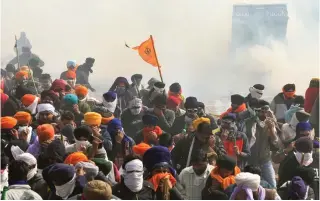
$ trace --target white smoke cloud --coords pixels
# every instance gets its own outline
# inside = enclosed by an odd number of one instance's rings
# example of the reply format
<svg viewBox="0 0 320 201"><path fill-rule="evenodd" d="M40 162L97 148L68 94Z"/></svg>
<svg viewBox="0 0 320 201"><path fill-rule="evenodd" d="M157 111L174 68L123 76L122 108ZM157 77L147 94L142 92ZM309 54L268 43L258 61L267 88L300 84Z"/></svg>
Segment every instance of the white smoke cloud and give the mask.
<svg viewBox="0 0 320 201"><path fill-rule="evenodd" d="M27 1L17 0L2 0L1 37L1 53L3 66L5 60L14 55L13 49L14 35L19 35L21 31L25 31L33 46L32 51L40 56L46 63L44 71L50 73L54 77L58 77L66 68L66 60L74 59L81 63L89 56L94 57L96 61L94 68L94 73L89 77L93 85L99 92L107 91L117 76L126 76L130 81L130 76L134 73L143 73L145 83L152 77L159 78L157 69L145 63L135 51L129 49L124 46L125 41L132 46L138 45L152 34L154 38L157 52L162 69L165 83L169 86L173 82L180 82L186 96L193 95L204 102L209 104L213 103L219 107L225 108L230 94L235 93L246 95L250 86L258 82L266 85L266 96L271 97L280 92L283 85L289 82L297 84L297 93L303 94L308 85L311 78L319 76L318 65L319 52L318 43L319 4L317 0L301 1L277 0L252 1L184 0L164 0L160 1L134 0L120 0L116 1L100 0L91 1L87 0L31 0ZM256 46L240 52L235 59L228 54L231 37L232 17L232 6L236 3L287 3L289 17L287 33L287 45L273 41L271 47Z"/></svg>

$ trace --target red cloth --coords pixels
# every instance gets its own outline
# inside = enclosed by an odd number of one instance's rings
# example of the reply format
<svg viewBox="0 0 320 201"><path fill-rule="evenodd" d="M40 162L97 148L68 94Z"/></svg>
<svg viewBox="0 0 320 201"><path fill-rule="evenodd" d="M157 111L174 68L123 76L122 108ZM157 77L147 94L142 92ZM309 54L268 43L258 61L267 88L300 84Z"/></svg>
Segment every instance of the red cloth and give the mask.
<svg viewBox="0 0 320 201"><path fill-rule="evenodd" d="M116 165L113 163L114 172L115 180L118 184L121 180L120 172L119 171Z"/></svg>
<svg viewBox="0 0 320 201"><path fill-rule="evenodd" d="M181 104L182 100L180 97L174 96L169 96L167 100L167 106L171 107L175 107Z"/></svg>
<svg viewBox="0 0 320 201"><path fill-rule="evenodd" d="M143 131L144 142L147 143L148 143L148 141L149 133L152 132L156 133L157 137L159 138L162 133L163 133L161 128L159 126L155 126L155 128L153 129L151 129L148 127L143 128L143 129L142 133Z"/></svg>
<svg viewBox="0 0 320 201"><path fill-rule="evenodd" d="M235 146L233 141L227 140L226 140L222 143L224 143L224 147L227 153L227 155L231 156L235 156L234 150L234 146ZM239 149L240 152L242 152L243 146L243 139L237 139L236 141L236 145Z"/></svg>
<svg viewBox="0 0 320 201"><path fill-rule="evenodd" d="M310 113L312 110L312 108L319 94L319 88L313 87L309 87L306 91L305 95L305 99L304 108L306 112Z"/></svg>
<svg viewBox="0 0 320 201"><path fill-rule="evenodd" d="M6 94L2 93L0 93L1 99L1 109L3 109L4 105L7 101L9 98L10 97Z"/></svg>

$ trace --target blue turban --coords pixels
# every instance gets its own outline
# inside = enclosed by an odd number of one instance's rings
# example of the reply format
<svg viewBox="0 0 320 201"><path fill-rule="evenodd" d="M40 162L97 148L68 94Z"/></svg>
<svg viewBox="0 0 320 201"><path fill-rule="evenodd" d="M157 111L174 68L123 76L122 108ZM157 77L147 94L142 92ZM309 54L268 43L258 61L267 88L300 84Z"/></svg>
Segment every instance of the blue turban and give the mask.
<svg viewBox="0 0 320 201"><path fill-rule="evenodd" d="M72 94L68 94L66 95L65 95L63 99L66 104L71 105L78 104L78 97L76 95Z"/></svg>
<svg viewBox="0 0 320 201"><path fill-rule="evenodd" d="M291 183L289 190L289 199L292 200L304 200L307 192L307 187L305 183L300 176L296 176L292 178Z"/></svg>
<svg viewBox="0 0 320 201"><path fill-rule="evenodd" d="M116 118L112 119L108 125L107 130L111 136L115 136L113 135L116 134L117 130L121 129L119 130L122 130L123 129L121 120L120 120Z"/></svg>
<svg viewBox="0 0 320 201"><path fill-rule="evenodd" d="M311 131L312 129L312 127L310 123L308 122L301 122L297 124L296 129L296 130L303 131Z"/></svg>
<svg viewBox="0 0 320 201"><path fill-rule="evenodd" d="M76 61L74 60L70 60L68 61L67 62L67 66L68 68L73 67L74 69L76 65Z"/></svg>
<svg viewBox="0 0 320 201"><path fill-rule="evenodd" d="M168 148L161 146L153 146L153 147L147 150L143 156L143 163L146 168L149 172L152 172L153 169L158 166L165 166L170 168L171 166L171 154Z"/></svg>
<svg viewBox="0 0 320 201"><path fill-rule="evenodd" d="M116 92L110 91L107 92L103 94L103 99L104 97L105 101L109 102L113 102L117 97L117 96Z"/></svg>
<svg viewBox="0 0 320 201"><path fill-rule="evenodd" d="M65 164L61 163L57 163L53 165L48 167L49 168L46 172L48 177L47 179L49 179L57 185L61 185L65 184L71 180L74 176L76 172L74 166L72 166Z"/></svg>
<svg viewBox="0 0 320 201"><path fill-rule="evenodd" d="M221 118L225 120L230 120L235 121L236 119L236 114L234 113L229 113L223 117Z"/></svg>

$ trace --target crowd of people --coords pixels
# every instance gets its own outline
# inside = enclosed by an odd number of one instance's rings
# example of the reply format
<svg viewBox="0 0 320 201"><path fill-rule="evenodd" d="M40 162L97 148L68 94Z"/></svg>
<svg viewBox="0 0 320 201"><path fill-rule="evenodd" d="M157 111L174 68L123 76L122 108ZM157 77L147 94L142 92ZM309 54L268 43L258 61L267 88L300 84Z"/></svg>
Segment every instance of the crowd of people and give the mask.
<svg viewBox="0 0 320 201"><path fill-rule="evenodd" d="M118 77L108 91L101 96L101 101L89 96L89 91L96 91L89 82L89 77L93 71L95 58L87 58L84 64L79 65L73 60L67 61L66 71L62 73L59 79L54 79L48 74L43 73L44 62L36 55L31 52L31 46L21 47L22 54L8 63L5 69L1 69L1 194L2 200L24 199L51 200L108 200L112 199L137 200L164 200L224 200L228 199L255 200L270 200L291 199L296 200L319 199L319 176L319 78L313 78L304 96L296 95L294 84L286 84L270 103L263 99L264 85L256 84L249 88L249 94L245 97L239 94L231 95L231 105L224 113L217 115L209 114L206 110L206 106L195 97L184 97L180 83L174 83L169 86L169 91L165 90L166 84L155 78L150 79L147 86L142 85L143 76L139 74L132 75L131 83L124 77Z"/></svg>

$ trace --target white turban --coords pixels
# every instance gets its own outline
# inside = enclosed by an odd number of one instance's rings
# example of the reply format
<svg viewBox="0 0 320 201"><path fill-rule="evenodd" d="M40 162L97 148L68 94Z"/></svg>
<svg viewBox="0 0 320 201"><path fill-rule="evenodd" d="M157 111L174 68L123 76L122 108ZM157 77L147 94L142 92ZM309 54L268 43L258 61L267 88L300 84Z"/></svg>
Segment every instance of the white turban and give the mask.
<svg viewBox="0 0 320 201"><path fill-rule="evenodd" d="M28 153L25 153L18 155L16 158L17 161L23 161L29 165L27 166L31 166L36 165L31 169L30 169L27 175L27 180L28 180L32 179L37 172L37 161L36 159L32 154Z"/></svg>
<svg viewBox="0 0 320 201"><path fill-rule="evenodd" d="M81 168L81 167L83 168L85 172L87 177L91 179L93 179L98 175L99 169L97 166L91 163L87 162L79 162L75 165L75 169Z"/></svg>
<svg viewBox="0 0 320 201"><path fill-rule="evenodd" d="M235 180L238 187L242 186L251 189L253 191L257 191L260 185L260 176L256 174L254 174L247 172L242 172L237 175L236 174Z"/></svg>
<svg viewBox="0 0 320 201"><path fill-rule="evenodd" d="M55 111L55 107L52 105L48 103L41 103L43 104L38 104L37 108L37 112L38 112L36 115L36 119L38 119L40 111L41 112L47 111L49 112L55 115L56 115Z"/></svg>

